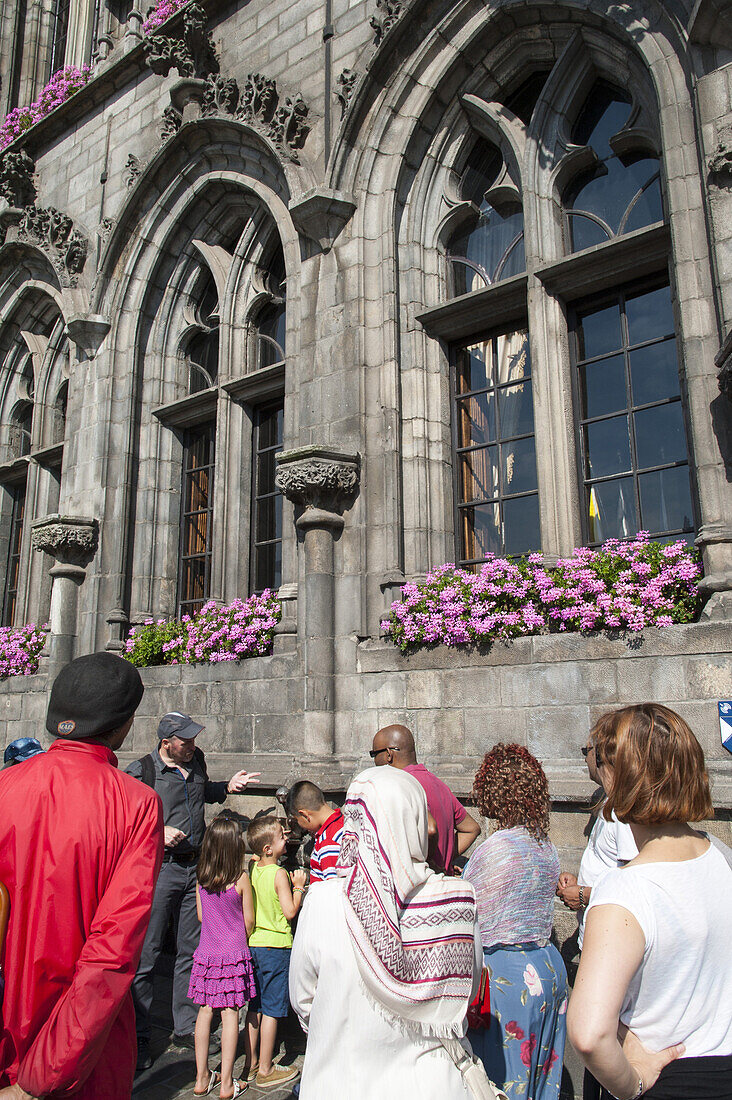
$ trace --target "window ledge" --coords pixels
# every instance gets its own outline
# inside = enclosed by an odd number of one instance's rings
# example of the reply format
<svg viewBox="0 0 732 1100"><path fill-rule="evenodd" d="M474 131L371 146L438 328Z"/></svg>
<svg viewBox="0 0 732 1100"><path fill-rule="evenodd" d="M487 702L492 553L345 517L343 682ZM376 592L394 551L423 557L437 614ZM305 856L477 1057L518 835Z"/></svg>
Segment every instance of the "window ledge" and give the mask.
<svg viewBox="0 0 732 1100"><path fill-rule="evenodd" d="M30 456L26 455L6 462L0 463L0 483L12 486L23 482L26 477L30 461Z"/></svg>
<svg viewBox="0 0 732 1100"><path fill-rule="evenodd" d="M663 221L650 226L570 255L555 263L538 269L537 276L552 294L570 297L608 289L629 278L644 277L658 272L668 261L671 240L669 225Z"/></svg>
<svg viewBox="0 0 732 1100"><path fill-rule="evenodd" d="M459 339L469 336L474 336L477 332L522 320L526 314L527 274L522 274L502 281L480 290L471 292L429 309L417 316L416 320L420 322L429 335L449 339Z"/></svg>
<svg viewBox="0 0 732 1100"><path fill-rule="evenodd" d="M153 410L153 415L167 426L178 428L190 427L211 419L215 417L217 404L218 392L218 387L212 387Z"/></svg>
<svg viewBox="0 0 732 1100"><path fill-rule="evenodd" d="M64 451L64 443L60 442L37 450L31 453L32 460L45 467L57 467L61 465Z"/></svg>
<svg viewBox="0 0 732 1100"><path fill-rule="evenodd" d="M284 391L285 377L285 361L258 370L225 383L222 387L230 396L233 400L248 404L259 404L267 400L281 397Z"/></svg>

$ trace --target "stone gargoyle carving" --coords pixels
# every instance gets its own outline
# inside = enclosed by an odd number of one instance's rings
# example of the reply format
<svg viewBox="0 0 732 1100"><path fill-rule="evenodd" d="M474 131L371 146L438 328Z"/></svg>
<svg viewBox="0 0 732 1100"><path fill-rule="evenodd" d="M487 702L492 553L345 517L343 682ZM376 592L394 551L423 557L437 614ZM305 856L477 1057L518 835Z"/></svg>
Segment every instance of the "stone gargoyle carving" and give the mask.
<svg viewBox="0 0 732 1100"><path fill-rule="evenodd" d="M36 196L36 190L33 178L35 171L35 161L23 150L6 153L0 161L0 194L13 208L23 208L34 203Z"/></svg>
<svg viewBox="0 0 732 1100"><path fill-rule="evenodd" d="M379 14L373 16L370 21L370 25L374 32L374 42L377 47L383 38L389 30L397 21L403 9L403 3L399 0L376 0L376 4Z"/></svg>

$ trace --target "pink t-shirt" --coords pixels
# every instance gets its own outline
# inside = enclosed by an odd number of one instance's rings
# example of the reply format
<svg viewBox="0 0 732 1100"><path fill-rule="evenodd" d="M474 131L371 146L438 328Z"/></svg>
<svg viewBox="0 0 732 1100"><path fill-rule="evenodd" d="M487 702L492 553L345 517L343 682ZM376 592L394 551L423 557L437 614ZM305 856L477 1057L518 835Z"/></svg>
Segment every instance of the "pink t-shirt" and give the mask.
<svg viewBox="0 0 732 1100"><path fill-rule="evenodd" d="M425 790L429 812L436 822L438 837L437 845L440 862L448 874L452 874L452 862L455 845L454 833L457 824L465 818L467 813L448 786L421 764L409 765L404 769L415 777Z"/></svg>

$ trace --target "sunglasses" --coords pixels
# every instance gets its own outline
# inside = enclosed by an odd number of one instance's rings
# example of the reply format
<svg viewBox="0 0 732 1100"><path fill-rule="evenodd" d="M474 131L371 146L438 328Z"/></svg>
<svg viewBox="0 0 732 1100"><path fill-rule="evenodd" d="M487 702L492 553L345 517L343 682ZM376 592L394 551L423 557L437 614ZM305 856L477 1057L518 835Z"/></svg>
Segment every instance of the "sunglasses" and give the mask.
<svg viewBox="0 0 732 1100"><path fill-rule="evenodd" d="M369 755L371 759L375 759L380 753L387 751L399 751L396 747L392 746L387 746L378 750L369 750Z"/></svg>
<svg viewBox="0 0 732 1100"><path fill-rule="evenodd" d="M595 760L597 766L601 766L603 762L602 758L594 745L588 746L583 746L581 749L582 754L586 759L591 751L595 751Z"/></svg>

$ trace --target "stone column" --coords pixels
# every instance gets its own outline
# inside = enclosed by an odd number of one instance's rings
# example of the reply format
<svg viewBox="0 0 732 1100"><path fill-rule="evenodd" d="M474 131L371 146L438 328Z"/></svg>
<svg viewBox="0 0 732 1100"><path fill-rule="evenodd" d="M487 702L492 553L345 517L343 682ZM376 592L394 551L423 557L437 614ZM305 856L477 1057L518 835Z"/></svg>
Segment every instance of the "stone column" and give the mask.
<svg viewBox="0 0 732 1100"><path fill-rule="evenodd" d="M56 563L49 571L52 579L50 622L50 675L51 681L60 669L74 658L77 633L78 590L86 577L86 569L96 553L99 536L99 525L97 519L53 514L32 523L32 544L36 550L45 552L54 558Z"/></svg>
<svg viewBox="0 0 732 1100"><path fill-rule="evenodd" d="M277 454L276 486L296 505L296 527L302 535L304 559L304 591L298 598L299 635L303 643L305 682L305 747L307 752L317 756L331 756L335 750L335 650L334 543L344 526L343 511L358 491L360 470L359 456L313 446Z"/></svg>

